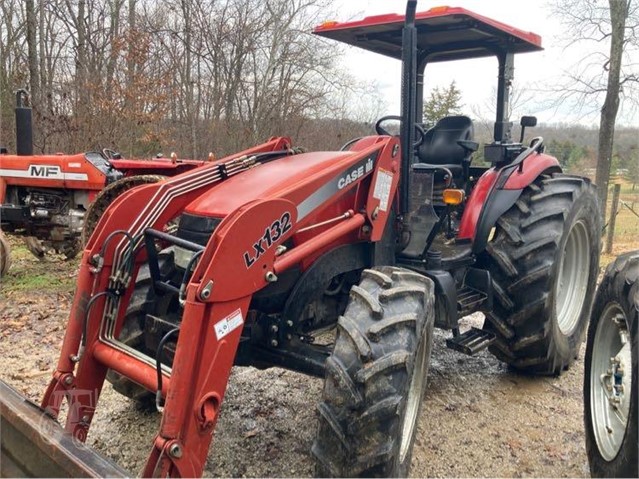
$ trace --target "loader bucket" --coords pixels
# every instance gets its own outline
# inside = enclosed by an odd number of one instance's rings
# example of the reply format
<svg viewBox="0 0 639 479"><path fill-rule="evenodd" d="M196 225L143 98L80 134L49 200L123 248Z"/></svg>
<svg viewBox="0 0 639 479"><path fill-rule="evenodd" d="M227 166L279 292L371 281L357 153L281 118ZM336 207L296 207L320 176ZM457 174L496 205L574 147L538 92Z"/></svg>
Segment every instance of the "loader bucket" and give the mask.
<svg viewBox="0 0 639 479"><path fill-rule="evenodd" d="M76 441L54 420L45 414L41 408L23 397L4 382L0 381L0 413L1 417L0 430L1 453L0 458L0 477L124 477L131 476L127 472L83 444Z"/></svg>

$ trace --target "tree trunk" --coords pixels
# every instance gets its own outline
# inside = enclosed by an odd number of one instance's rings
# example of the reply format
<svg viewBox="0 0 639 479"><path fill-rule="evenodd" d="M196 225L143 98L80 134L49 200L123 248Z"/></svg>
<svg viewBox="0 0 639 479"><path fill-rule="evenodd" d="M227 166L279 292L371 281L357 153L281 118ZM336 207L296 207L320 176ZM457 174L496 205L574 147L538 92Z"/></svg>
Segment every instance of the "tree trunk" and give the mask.
<svg viewBox="0 0 639 479"><path fill-rule="evenodd" d="M128 36L130 41L135 38L136 20L136 0L129 0L128 7ZM127 86L132 89L135 78L135 56L130 50L127 55Z"/></svg>
<svg viewBox="0 0 639 479"><path fill-rule="evenodd" d="M611 23L611 36L610 59L607 65L608 71L608 78L606 95L604 104L601 110L596 177L595 182L597 186L605 222L608 189L613 149L613 144L615 128L615 124L620 102L620 75L624 45L625 26L628 13L628 5L627 0L609 0Z"/></svg>
<svg viewBox="0 0 639 479"><path fill-rule="evenodd" d="M45 0L39 0L38 5L38 32L39 62L39 68L40 104L41 115L46 116L49 112L48 104L50 97L50 93L47 88L48 81L47 77L46 60L47 51L45 46L47 40L45 37Z"/></svg>
<svg viewBox="0 0 639 479"><path fill-rule="evenodd" d="M26 17L27 49L29 76L29 84L31 105L34 111L36 121L34 123L34 135L35 139L34 143L38 148L42 149L42 143L40 139L40 130L38 125L42 123L39 118L41 111L39 71L38 65L37 38L36 32L38 27L37 16L36 14L34 0L25 0Z"/></svg>
<svg viewBox="0 0 639 479"><path fill-rule="evenodd" d="M77 48L75 61L76 63L76 79L77 97L78 105L76 111L84 111L88 100L87 83L86 85L88 67L87 63L85 14L86 0L79 0L78 3L77 17L75 21L77 30L76 48Z"/></svg>
<svg viewBox="0 0 639 479"><path fill-rule="evenodd" d="M38 69L37 46L36 34L37 28L37 21L34 3L34 0L25 0L26 17L28 61L29 75L29 82L31 98L34 104L39 104L39 74Z"/></svg>
<svg viewBox="0 0 639 479"><path fill-rule="evenodd" d="M186 94L185 102L186 106L186 113L190 128L191 158L197 158L197 141L195 129L196 115L194 101L194 85L192 73L192 22L191 9L192 5L190 0L182 0L182 11L184 23L184 47L185 51L184 86Z"/></svg>
<svg viewBox="0 0 639 479"><path fill-rule="evenodd" d="M110 98L112 94L113 88L114 77L117 59L119 52L115 48L115 43L119 40L120 30L120 16L122 4L122 0L112 0L110 3L110 16L109 39L109 43L111 46L107 63L106 80L105 85L106 97Z"/></svg>

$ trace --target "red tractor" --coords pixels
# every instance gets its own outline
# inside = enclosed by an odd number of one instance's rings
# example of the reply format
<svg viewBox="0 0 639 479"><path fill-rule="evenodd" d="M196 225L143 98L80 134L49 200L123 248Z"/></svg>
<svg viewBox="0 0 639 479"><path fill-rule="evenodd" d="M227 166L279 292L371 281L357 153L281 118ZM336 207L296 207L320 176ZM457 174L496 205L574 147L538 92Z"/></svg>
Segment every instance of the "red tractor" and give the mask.
<svg viewBox="0 0 639 479"><path fill-rule="evenodd" d="M520 142L513 141L506 113L515 54L542 50L540 37L459 8L438 8L416 14L416 0L409 0L406 15L377 16L354 22L323 24L314 33L403 61L401 117L384 117L376 123L376 135L355 139L339 151L299 153L287 138L276 139L159 183L135 188L115 199L100 220L83 253L74 302L60 359L41 406L54 418L59 414L61 390L80 413L66 419L66 430L77 438L86 438L96 405L70 393L76 389L100 392L107 378L117 391L140 402L154 401L163 418L142 475L194 477L202 474L232 366L283 367L324 378L324 391L318 405L318 431L312 450L319 476L407 476L410 466L435 326L451 331L447 346L470 355L486 349L522 373L558 375L577 358L591 308L597 274L601 223L595 188L587 179L563 174L556 159L545 154L542 137L523 144L524 128L535 123L534 117L523 118ZM473 166L473 122L465 115L443 118L425 132L421 120L424 68L434 62L483 57L498 58L498 103L493 142L484 148L492 167ZM480 310L487 317L482 329L460 330L460 318ZM389 121L401 121L400 136L389 134ZM179 218L175 234L165 232L166 224Z"/></svg>
<svg viewBox="0 0 639 479"><path fill-rule="evenodd" d="M75 257L92 231L103 212L116 197L132 187L159 181L166 177L182 173L202 165L203 161L158 158L146 161L122 159L116 151L108 150L72 155L33 155L31 110L26 104L28 97L26 90L18 90L16 97L17 101L16 112L17 155L9 155L6 148L0 148L0 223L3 231L24 237L27 247L35 256L42 258L48 249L64 254L68 258ZM8 270L10 258L9 246L0 231L0 277Z"/></svg>

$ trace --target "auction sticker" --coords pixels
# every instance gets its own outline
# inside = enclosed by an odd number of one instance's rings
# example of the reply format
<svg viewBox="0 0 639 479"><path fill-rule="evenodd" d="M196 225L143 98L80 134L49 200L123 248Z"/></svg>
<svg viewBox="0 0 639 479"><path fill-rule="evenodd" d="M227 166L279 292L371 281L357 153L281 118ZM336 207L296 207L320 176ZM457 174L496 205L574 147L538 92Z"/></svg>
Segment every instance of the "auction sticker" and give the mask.
<svg viewBox="0 0 639 479"><path fill-rule="evenodd" d="M373 194L373 198L381 200L379 207L381 211L386 212L388 207L389 200L393 177L392 173L391 173L381 168L378 171Z"/></svg>
<svg viewBox="0 0 639 479"><path fill-rule="evenodd" d="M220 340L230 333L234 330L243 325L243 319L241 310L239 308L228 316L217 322L214 326L217 339Z"/></svg>

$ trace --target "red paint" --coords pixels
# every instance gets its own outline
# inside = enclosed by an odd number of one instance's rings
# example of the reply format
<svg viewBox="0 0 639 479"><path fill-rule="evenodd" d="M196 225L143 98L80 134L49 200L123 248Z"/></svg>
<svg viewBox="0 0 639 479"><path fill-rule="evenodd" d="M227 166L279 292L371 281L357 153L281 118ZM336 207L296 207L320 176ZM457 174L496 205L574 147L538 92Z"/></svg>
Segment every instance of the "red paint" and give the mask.
<svg viewBox="0 0 639 479"><path fill-rule="evenodd" d="M336 240L345 235L360 228L365 222L365 217L360 214L356 215L330 228L320 236L297 247L275 260L274 268L277 273L285 271L314 253L329 245L334 249Z"/></svg>
<svg viewBox="0 0 639 479"><path fill-rule="evenodd" d="M231 212L212 239L187 288L187 296L170 380L164 383L166 399L162 422L144 471L145 477L156 474L189 477L198 476L202 473L242 330L240 326L225 336L217 338L215 324L239 310L245 321L252 294L265 285L265 271L274 271L275 247L292 235L299 226L295 218L296 211L291 211L292 229L282 236L254 266L250 273L241 273L242 254L251 243L247 241L247 234L263 233L271 214L281 215L296 205L286 198L273 197L260 201L254 201ZM172 197L147 226L158 229L182 211L197 198L216 186L213 173L219 163L262 151L277 151L290 146L287 139L275 139L270 142L202 167L197 171L179 175L162 182L133 189L117 199L103 216L83 254L73 306L57 368L41 404L55 415L59 410L61 397L66 397L73 413L67 417L66 429L82 442L86 439L108 368L112 368L150 389L157 387L154 367L114 348L100 339L99 334L106 298L102 297L96 301L87 318L87 347L77 366L71 359L79 350L88 299L106 289L113 274L114 251L121 240L113 240L106 249L102 269L95 273L89 259L100 252L107 235L113 231L122 229L133 232L146 226L140 219L140 213L148 214L157 202ZM132 280L120 301L113 336L118 336L133 289ZM279 194L295 196L296 188L303 187L298 183L283 182ZM199 292L215 278L211 301L202 302ZM176 442L184 450L181 458L170 457L166 452ZM346 154L353 162L374 151L376 147L371 147L362 153ZM135 276L140 263L146 260L142 251L136 258ZM195 183L196 188L186 193L184 186ZM75 395L74 391L89 391L91 394ZM201 183L207 174L213 183ZM357 190L359 183L354 182L351 190ZM247 281L228 281L233 277Z"/></svg>
<svg viewBox="0 0 639 479"><path fill-rule="evenodd" d="M255 200L281 196L281 190L295 184L296 190L290 194L295 203L300 202L305 194L309 195L323 184L331 175L331 171L335 174L361 158L361 154L349 152L315 152L295 155L265 164L241 174L228 179L198 198L186 208L186 212L197 215L217 217L224 217L245 204Z"/></svg>
<svg viewBox="0 0 639 479"><path fill-rule="evenodd" d="M5 182L4 178L0 177L0 204L3 203L4 203L6 192L6 180Z"/></svg>
<svg viewBox="0 0 639 479"><path fill-rule="evenodd" d="M424 12L418 12L415 19L416 25L424 23L430 19L451 16L465 16L511 35L530 44L538 50L541 50L542 42L540 36L534 33L521 30L500 22L478 14L464 8L452 7L436 7ZM386 14L384 15L370 16L358 21L344 22L328 22L319 26L314 29L314 33L319 34L332 31L360 29L364 30L371 27L381 26L390 31L392 25L395 30L402 27L404 23L405 16L400 14Z"/></svg>
<svg viewBox="0 0 639 479"><path fill-rule="evenodd" d="M171 376L163 384L166 401L160 429L153 444L143 475L198 476L202 473L242 332L240 325L219 338L215 325L238 312L245 322L253 293L267 286L266 273L279 274L299 263L305 269L324 253L340 245L381 238L388 212L381 211L379 198L374 196L375 184L384 170L392 173L397 139L385 136L364 138L346 152L301 154L260 165L224 180L216 176L221 163L258 152L278 151L290 147L287 139L278 139L161 182L132 189L115 200L101 219L83 254L74 302L57 369L43 400L43 406L57 414L60 395L66 396L74 413L67 417L66 429L82 440L86 439L107 371L111 368L151 390L157 387L152 357L148 364L104 342L99 335L107 297L101 297L87 315L87 349L77 365L70 358L78 352L88 299L107 288L114 274L114 252L123 239L113 240L106 248L102 270L92 271L91 258L100 252L109 232L123 229L137 235L147 227L158 229L185 210L200 214L212 211L222 216L223 220L206 247L186 289L186 298ZM481 210L499 174L491 168L480 178L468 201L459 238L472 238ZM118 338L135 283L131 281L120 300L113 335ZM524 173L513 180L513 184L523 181L544 165L556 165L556 160L544 156L524 165ZM269 243L264 236L286 214L290 214L291 228ZM348 211L353 212L351 217L297 234L300 228L334 218ZM298 218L301 204L319 191L323 192L303 219ZM350 175L373 154L377 158L374 168L359 175ZM390 183L388 209L392 209L400 174L393 173ZM290 239L293 247L276 257L276 248ZM166 452L178 443L183 455L177 459ZM321 189L347 177L351 180L342 187ZM136 258L135 276L146 255L143 249ZM369 227L367 237L362 236L363 225ZM203 293L211 284L211 294L205 298ZM264 252L252 249L257 241ZM90 391L82 396L73 391Z"/></svg>
<svg viewBox="0 0 639 479"><path fill-rule="evenodd" d="M557 159L551 156L544 154L533 154L523 161L521 170L517 169L510 175L503 188L509 190L523 189L530 184L543 173L548 171L557 172L561 172L561 168Z"/></svg>
<svg viewBox="0 0 639 479"><path fill-rule="evenodd" d="M152 174L168 176L174 176L206 164L206 162L199 160L178 160L174 162L169 158L157 158L149 160L132 160L128 159L116 160L110 160L110 163L118 170L123 172L125 177L139 175Z"/></svg>
<svg viewBox="0 0 639 479"><path fill-rule="evenodd" d="M87 180L75 180L42 178L30 176L22 177L2 176L6 186L22 186L65 189L100 190L106 186L106 176L86 159L84 153L74 155L38 155L34 156L0 155L0 170L16 170L28 175L30 166L44 167L49 166L58 167L60 172L64 174L87 174ZM72 168L71 164L79 166Z"/></svg>
<svg viewBox="0 0 639 479"><path fill-rule="evenodd" d="M466 205L460 225L458 239L474 239L477 225L480 215L488 196L501 172L492 167L480 178L472 192ZM561 172L561 168L556 158L550 156L545 154L535 154L526 158L521 165L521 172L518 167L512 172L504 184L503 189L512 190L519 190L524 188L534 182L542 173L553 172Z"/></svg>
<svg viewBox="0 0 639 479"><path fill-rule="evenodd" d="M211 280L215 286L207 302L215 301L220 302L235 300L252 294L268 285L265 274L274 270L275 253L278 247L291 237L297 225L297 212L296 205L286 199L271 199L267 200L257 200L246 205L222 221L211 238L194 274L194 279L202 278L199 291ZM258 255L254 247L255 242L265 252Z"/></svg>
<svg viewBox="0 0 639 479"><path fill-rule="evenodd" d="M92 352L97 361L141 385L150 390L157 390L157 373L155 368L104 343L96 342ZM162 390L164 395L166 395L171 379L164 374L162 385Z"/></svg>
<svg viewBox="0 0 639 479"><path fill-rule="evenodd" d="M475 234L476 228L480 215L489 193L492 189L499 175L499 171L492 167L482 175L472 191L464 210L457 239L473 239Z"/></svg>

